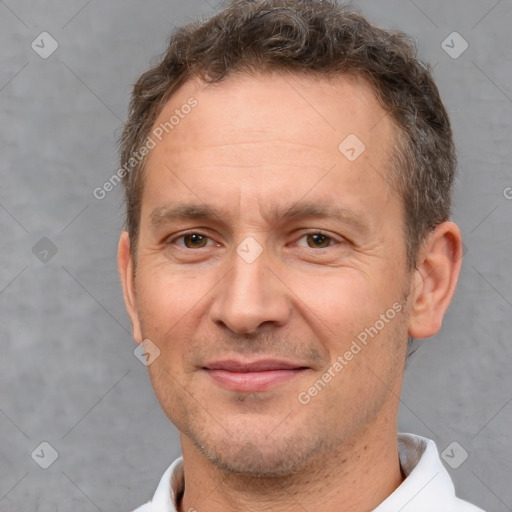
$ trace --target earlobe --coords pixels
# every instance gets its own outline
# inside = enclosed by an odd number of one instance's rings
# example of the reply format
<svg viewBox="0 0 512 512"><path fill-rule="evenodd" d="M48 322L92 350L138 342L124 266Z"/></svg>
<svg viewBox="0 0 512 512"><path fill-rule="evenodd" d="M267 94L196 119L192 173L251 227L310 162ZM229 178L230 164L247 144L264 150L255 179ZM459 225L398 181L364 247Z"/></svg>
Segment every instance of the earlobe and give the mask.
<svg viewBox="0 0 512 512"><path fill-rule="evenodd" d="M140 344L142 342L142 338L136 300L134 281L133 264L133 256L130 247L130 238L127 231L123 231L121 234L118 247L118 267L122 284L125 305L132 324L133 336L136 342Z"/></svg>
<svg viewBox="0 0 512 512"><path fill-rule="evenodd" d="M462 240L459 228L452 222L444 222L436 227L428 236L420 251L417 269L411 284L411 302L409 320L409 335L418 339L434 336L440 329L444 315L452 299L460 271L462 260Z"/></svg>

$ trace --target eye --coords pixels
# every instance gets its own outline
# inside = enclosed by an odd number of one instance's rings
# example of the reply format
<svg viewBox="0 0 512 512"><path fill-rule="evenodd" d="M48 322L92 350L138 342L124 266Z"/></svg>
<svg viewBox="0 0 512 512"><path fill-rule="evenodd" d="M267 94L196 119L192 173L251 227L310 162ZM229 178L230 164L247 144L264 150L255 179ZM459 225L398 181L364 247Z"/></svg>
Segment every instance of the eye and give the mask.
<svg viewBox="0 0 512 512"><path fill-rule="evenodd" d="M330 236L324 233L320 232L315 232L304 235L298 240L300 241L305 239L308 248L321 249L326 248L334 244L335 240ZM304 247L306 246L298 242L297 245Z"/></svg>
<svg viewBox="0 0 512 512"><path fill-rule="evenodd" d="M180 236L169 242L174 243L179 246L188 249L199 249L207 246L209 239L208 237L200 233L192 232ZM179 243L180 240L183 243Z"/></svg>

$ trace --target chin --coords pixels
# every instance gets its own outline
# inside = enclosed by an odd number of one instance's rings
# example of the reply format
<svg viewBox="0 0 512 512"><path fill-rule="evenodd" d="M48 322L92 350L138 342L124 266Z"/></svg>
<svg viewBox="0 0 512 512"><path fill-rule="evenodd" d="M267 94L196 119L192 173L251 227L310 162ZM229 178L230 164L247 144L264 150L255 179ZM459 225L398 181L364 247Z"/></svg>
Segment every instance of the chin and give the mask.
<svg viewBox="0 0 512 512"><path fill-rule="evenodd" d="M199 439L195 437L189 436L193 443L203 456L219 469L234 474L263 478L267 478L291 475L301 470L302 466L311 458L321 452L321 442L317 439L305 438L301 436L283 437L260 435L253 435L249 440L247 435L243 436L226 436L224 431L224 438L216 441L210 436L207 440Z"/></svg>

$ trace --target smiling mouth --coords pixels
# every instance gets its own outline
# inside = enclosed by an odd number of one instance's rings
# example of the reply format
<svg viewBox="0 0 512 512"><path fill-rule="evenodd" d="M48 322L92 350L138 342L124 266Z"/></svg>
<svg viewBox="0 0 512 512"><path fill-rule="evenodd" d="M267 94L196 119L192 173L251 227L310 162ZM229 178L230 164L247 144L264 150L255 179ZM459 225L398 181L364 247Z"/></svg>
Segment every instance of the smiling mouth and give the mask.
<svg viewBox="0 0 512 512"><path fill-rule="evenodd" d="M245 362L230 360L213 362L202 368L214 382L229 390L240 392L259 392L267 390L282 383L290 380L302 374L310 368L285 361L273 360L266 360L249 362Z"/></svg>

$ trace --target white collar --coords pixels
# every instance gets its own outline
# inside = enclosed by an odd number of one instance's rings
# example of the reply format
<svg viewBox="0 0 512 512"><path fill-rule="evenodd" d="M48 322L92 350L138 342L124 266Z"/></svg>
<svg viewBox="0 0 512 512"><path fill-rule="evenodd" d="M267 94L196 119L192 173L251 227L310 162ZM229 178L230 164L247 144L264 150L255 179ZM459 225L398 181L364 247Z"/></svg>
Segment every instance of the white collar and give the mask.
<svg viewBox="0 0 512 512"><path fill-rule="evenodd" d="M428 439L411 434L399 433L398 438L399 457L401 466L406 478L398 488L372 512L483 512L482 510L468 503L456 498L452 481L448 473L442 464L435 443ZM176 497L183 488L184 482L183 460L181 456L164 473L152 500L133 512L176 512Z"/></svg>

